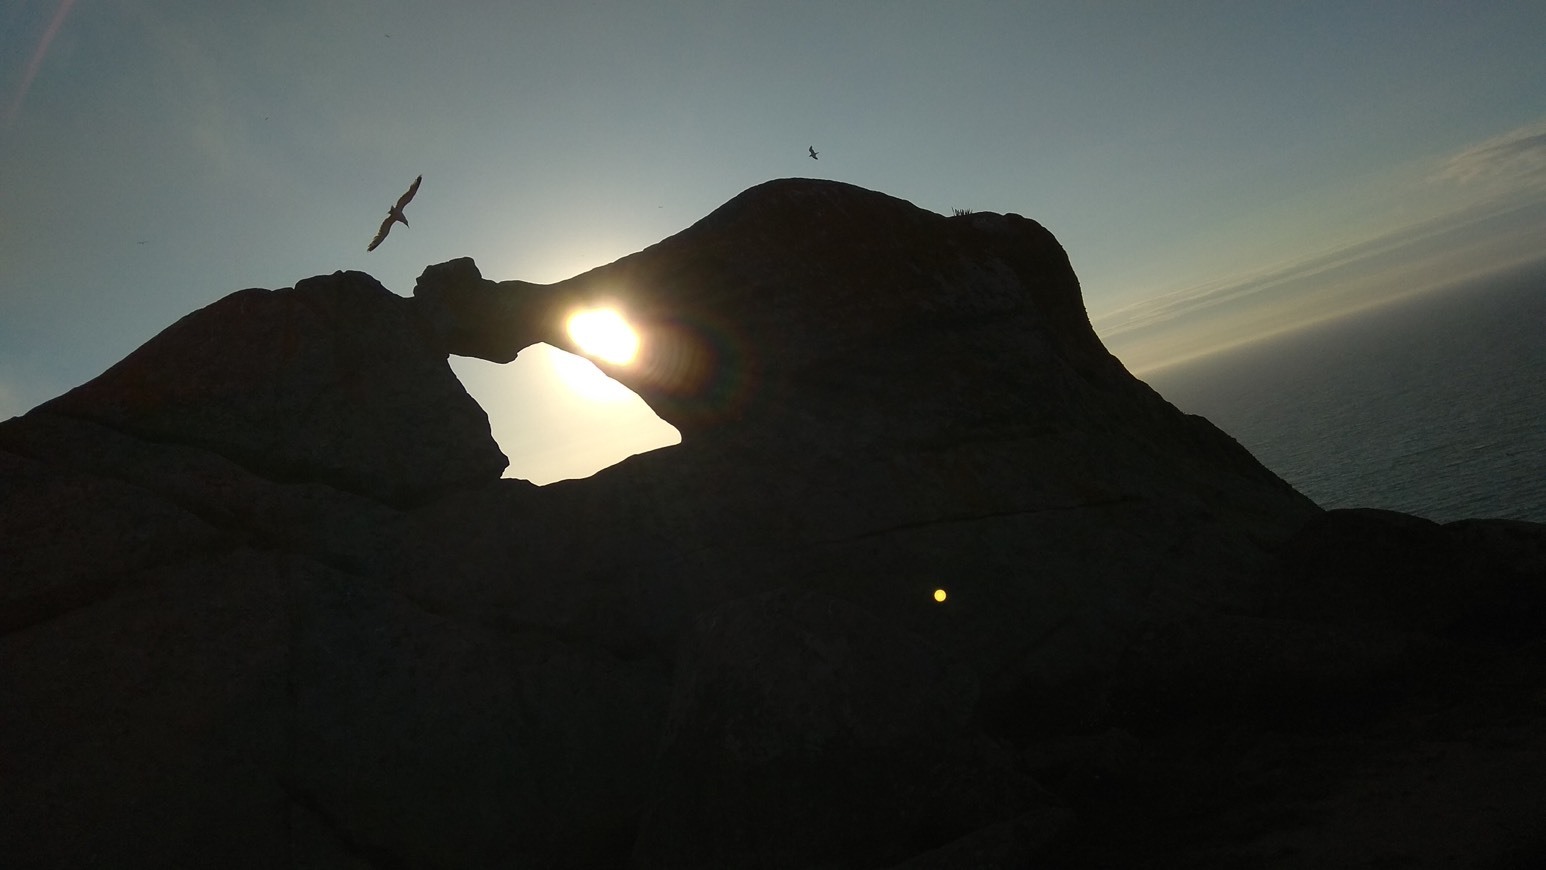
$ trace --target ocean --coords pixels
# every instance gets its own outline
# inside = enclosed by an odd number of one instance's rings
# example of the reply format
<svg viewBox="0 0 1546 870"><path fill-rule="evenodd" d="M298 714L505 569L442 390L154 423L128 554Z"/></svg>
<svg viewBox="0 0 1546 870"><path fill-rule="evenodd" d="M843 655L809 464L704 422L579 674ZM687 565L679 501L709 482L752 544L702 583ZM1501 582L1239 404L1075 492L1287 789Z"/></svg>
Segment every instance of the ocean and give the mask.
<svg viewBox="0 0 1546 870"><path fill-rule="evenodd" d="M1409 299L1143 378L1180 409L1206 417L1250 450L1262 463L1324 508L1369 507L1392 509L1438 521L1490 517L1546 522L1546 263L1532 268Z"/></svg>

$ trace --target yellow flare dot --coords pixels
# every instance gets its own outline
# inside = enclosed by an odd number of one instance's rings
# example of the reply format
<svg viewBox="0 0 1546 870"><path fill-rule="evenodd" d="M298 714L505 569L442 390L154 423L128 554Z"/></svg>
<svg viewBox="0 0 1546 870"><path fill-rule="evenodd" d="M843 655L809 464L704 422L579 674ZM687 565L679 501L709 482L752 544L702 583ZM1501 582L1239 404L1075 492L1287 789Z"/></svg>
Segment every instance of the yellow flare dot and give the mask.
<svg viewBox="0 0 1546 870"><path fill-rule="evenodd" d="M936 589L933 594L934 600L937 602L944 602L948 596L944 589Z"/></svg>

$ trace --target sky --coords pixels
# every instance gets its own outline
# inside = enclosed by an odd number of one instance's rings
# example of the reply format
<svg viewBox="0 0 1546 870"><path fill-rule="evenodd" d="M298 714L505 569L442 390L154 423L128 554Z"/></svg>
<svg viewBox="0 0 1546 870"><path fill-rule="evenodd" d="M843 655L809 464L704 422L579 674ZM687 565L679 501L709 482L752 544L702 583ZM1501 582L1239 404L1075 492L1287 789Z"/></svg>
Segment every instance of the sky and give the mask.
<svg viewBox="0 0 1546 870"><path fill-rule="evenodd" d="M779 177L832 178L897 196L930 210L1016 211L1048 226L1071 255L1096 332L1138 376L1416 293L1462 287L1468 279L1546 257L1546 2L1008 2L737 2L481 2L385 0L3 0L0 28L0 420L91 379L183 315L242 287L281 287L344 268L365 271L404 296L426 265L470 255L492 280L558 281L634 252L682 230L746 188ZM453 367L486 410L515 475L540 483L577 476L677 438L632 395L585 385L573 359L540 345L505 367L453 358ZM418 174L425 179L401 226L374 253L364 250L389 205Z"/></svg>

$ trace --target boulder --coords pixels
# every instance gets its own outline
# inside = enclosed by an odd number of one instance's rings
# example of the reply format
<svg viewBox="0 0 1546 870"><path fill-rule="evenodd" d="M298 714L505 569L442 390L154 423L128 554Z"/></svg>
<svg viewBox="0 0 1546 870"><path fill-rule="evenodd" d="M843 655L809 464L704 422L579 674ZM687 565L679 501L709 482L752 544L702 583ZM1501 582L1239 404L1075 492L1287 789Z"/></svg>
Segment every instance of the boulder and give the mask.
<svg viewBox="0 0 1546 870"><path fill-rule="evenodd" d="M1481 847L1493 862L1532 857L1530 782L1545 731L1546 535L1537 524L1476 520L1442 526L1390 513L1320 511L1205 419L1184 415L1123 369L1090 330L1073 267L1050 231L1018 214L942 217L851 184L786 178L749 189L681 233L610 265L553 285L487 280L467 258L428 267L408 300L356 272L308 279L287 290L242 290L182 319L98 378L0 427L0 819L0 854L10 866L504 866L577 867L1294 866L1288 843L1323 865L1427 860ZM447 353L507 361L537 341L577 351L563 325L574 309L614 304L642 333L641 356L628 366L597 361L682 432L683 444L545 488L507 479L483 414L448 369ZM1396 830L1403 811L1445 812L1418 853L1357 841L1357 825L1325 826L1303 807L1351 808ZM1412 789L1433 740L1478 765L1439 764L1420 801ZM1465 802L1496 783L1499 809Z"/></svg>
<svg viewBox="0 0 1546 870"><path fill-rule="evenodd" d="M13 453L0 450L0 578L0 632L12 632L98 602L138 572L180 560L188 553L217 549L223 544L221 532L187 511L144 490L118 480L72 471L61 471Z"/></svg>
<svg viewBox="0 0 1546 870"><path fill-rule="evenodd" d="M703 614L686 634L677 664L672 703L663 733L658 776L634 853L635 867L740 867L884 866L1041 806L1047 798L1014 764L1012 755L969 728L977 692L974 675L944 653L841 600L810 592L769 594L739 601Z"/></svg>
<svg viewBox="0 0 1546 870"><path fill-rule="evenodd" d="M416 282L412 299L414 310L430 328L435 345L449 354L486 359L498 363L507 363L528 346L558 335L558 320L563 314L562 304L550 287L519 281L494 282L484 278L472 258L464 257L427 267Z"/></svg>
<svg viewBox="0 0 1546 870"><path fill-rule="evenodd" d="M199 447L216 452L271 479L317 481L390 502L411 503L457 487L497 478L507 462L489 434L486 414L464 391L441 353L430 345L406 302L363 273L341 272L302 281L285 290L250 289L236 293L181 319L94 380L38 407L32 413L88 420L144 439Z"/></svg>

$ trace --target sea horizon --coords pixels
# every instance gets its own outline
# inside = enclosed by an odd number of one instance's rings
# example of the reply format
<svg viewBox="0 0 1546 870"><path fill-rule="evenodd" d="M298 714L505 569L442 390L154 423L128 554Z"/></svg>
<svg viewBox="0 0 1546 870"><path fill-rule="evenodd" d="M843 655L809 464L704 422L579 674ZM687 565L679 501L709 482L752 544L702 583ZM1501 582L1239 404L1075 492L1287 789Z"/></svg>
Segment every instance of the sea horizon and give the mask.
<svg viewBox="0 0 1546 870"><path fill-rule="evenodd" d="M1424 294L1150 375L1142 378L1179 409L1206 417L1248 449L1264 465L1324 508L1384 508L1443 522L1469 518L1501 518L1546 523L1546 261Z"/></svg>

